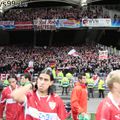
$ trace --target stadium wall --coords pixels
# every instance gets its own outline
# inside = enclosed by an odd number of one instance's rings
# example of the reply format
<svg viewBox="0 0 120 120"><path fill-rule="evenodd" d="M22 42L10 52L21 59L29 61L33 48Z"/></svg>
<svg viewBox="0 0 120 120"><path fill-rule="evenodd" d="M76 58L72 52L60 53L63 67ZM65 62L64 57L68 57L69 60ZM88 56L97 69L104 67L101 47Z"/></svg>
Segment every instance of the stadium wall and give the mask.
<svg viewBox="0 0 120 120"><path fill-rule="evenodd" d="M0 30L0 45L4 45L8 44L10 39L8 38L10 37L8 31Z"/></svg>

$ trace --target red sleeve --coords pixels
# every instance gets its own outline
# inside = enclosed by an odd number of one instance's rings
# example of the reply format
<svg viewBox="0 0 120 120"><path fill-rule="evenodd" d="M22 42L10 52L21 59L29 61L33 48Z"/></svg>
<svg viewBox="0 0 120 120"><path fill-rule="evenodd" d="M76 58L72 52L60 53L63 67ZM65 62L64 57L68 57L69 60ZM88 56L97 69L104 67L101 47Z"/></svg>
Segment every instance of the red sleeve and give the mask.
<svg viewBox="0 0 120 120"><path fill-rule="evenodd" d="M21 102L21 105L24 106L28 105L27 102L31 95L32 95L32 91L31 93L30 91L26 93L25 96L25 100L22 104Z"/></svg>
<svg viewBox="0 0 120 120"><path fill-rule="evenodd" d="M79 98L81 90L79 89L75 89L77 88L73 89L71 96L71 107L72 111L74 111L79 114L80 113L82 113L84 111L82 107L81 107L79 103L79 100L80 96ZM79 96L78 97L78 95L79 95Z"/></svg>
<svg viewBox="0 0 120 120"><path fill-rule="evenodd" d="M107 105L106 103L105 105L105 100L103 100L99 105L97 109L96 116L96 120L110 120L110 110L108 106Z"/></svg>
<svg viewBox="0 0 120 120"><path fill-rule="evenodd" d="M3 116L3 112L5 107L6 99L6 94L5 89L4 89L1 94L0 101L0 118L4 117Z"/></svg>
<svg viewBox="0 0 120 120"><path fill-rule="evenodd" d="M61 120L65 120L67 118L67 114L68 114L66 110L63 102L61 98L59 98L58 103L58 109L57 113L60 119Z"/></svg>

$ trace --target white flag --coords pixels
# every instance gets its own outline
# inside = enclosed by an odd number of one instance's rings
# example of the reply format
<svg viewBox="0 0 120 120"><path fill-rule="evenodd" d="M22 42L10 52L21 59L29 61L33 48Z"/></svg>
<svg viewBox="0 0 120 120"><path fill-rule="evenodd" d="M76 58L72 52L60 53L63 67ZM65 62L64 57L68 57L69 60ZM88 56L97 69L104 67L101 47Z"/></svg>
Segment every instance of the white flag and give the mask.
<svg viewBox="0 0 120 120"><path fill-rule="evenodd" d="M79 55L78 51L77 53L75 49L73 49L69 51L68 54L69 55L76 57L80 56Z"/></svg>

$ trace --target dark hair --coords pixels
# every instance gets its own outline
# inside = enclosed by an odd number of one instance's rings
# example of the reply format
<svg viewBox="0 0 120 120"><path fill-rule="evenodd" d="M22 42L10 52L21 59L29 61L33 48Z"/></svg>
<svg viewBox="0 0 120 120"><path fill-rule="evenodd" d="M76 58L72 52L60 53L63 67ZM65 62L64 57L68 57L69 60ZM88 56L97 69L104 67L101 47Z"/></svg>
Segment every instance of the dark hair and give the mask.
<svg viewBox="0 0 120 120"><path fill-rule="evenodd" d="M81 73L78 77L78 79L82 80L80 79L82 79L82 75Z"/></svg>
<svg viewBox="0 0 120 120"><path fill-rule="evenodd" d="M42 71L41 72L39 75L44 73L50 76L50 80L54 82L54 78L52 73L53 72L48 69L45 69ZM53 95L55 86L54 85L50 85L52 86L49 86L48 91L48 96L49 94ZM36 85L36 87L37 87L37 86Z"/></svg>
<svg viewBox="0 0 120 120"><path fill-rule="evenodd" d="M8 79L13 78L17 81L18 81L17 76L14 74L10 74L9 76L8 74L7 80L10 80Z"/></svg>
<svg viewBox="0 0 120 120"><path fill-rule="evenodd" d="M53 81L54 81L54 77L53 76L52 71L48 70L50 69L46 69L42 71L41 72L39 75L43 73L44 73L50 76L50 80Z"/></svg>
<svg viewBox="0 0 120 120"><path fill-rule="evenodd" d="M26 74L22 74L21 77L24 76L26 80L28 78L29 81L31 81L31 75L28 73L24 73Z"/></svg>

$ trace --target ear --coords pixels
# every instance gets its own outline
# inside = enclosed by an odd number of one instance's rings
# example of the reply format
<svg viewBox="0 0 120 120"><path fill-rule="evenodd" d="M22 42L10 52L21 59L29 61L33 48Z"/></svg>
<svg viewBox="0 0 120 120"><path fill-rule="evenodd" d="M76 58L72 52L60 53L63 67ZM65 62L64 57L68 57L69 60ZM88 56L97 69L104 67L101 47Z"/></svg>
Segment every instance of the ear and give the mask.
<svg viewBox="0 0 120 120"><path fill-rule="evenodd" d="M50 86L53 85L53 81L51 81L50 84Z"/></svg>

